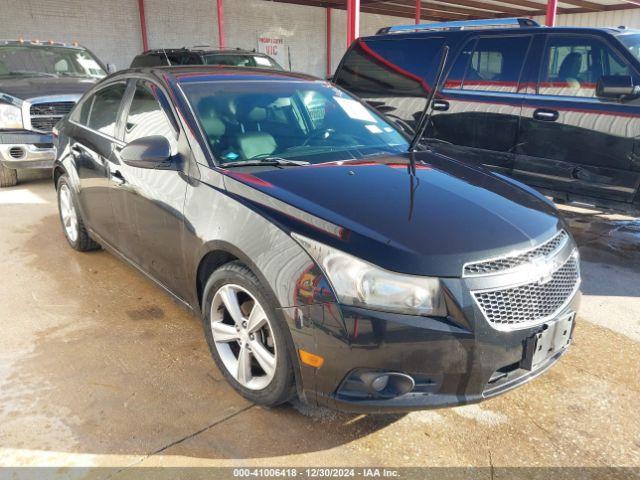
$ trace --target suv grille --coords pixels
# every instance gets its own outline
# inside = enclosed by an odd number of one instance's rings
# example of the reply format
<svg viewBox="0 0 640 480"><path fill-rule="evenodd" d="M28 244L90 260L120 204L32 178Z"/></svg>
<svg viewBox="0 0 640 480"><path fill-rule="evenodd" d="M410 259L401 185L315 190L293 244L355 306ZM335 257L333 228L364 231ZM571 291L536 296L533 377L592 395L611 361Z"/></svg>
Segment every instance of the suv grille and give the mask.
<svg viewBox="0 0 640 480"><path fill-rule="evenodd" d="M496 327L502 329L509 329L522 328L528 325L543 322L551 317L569 301L578 288L580 280L579 261L575 253L566 261L564 265L554 272L547 283L535 282L515 287L509 287L502 289L472 293L477 303L489 322Z"/></svg>
<svg viewBox="0 0 640 480"><path fill-rule="evenodd" d="M62 102L46 102L34 104L30 107L31 124L33 129L45 132L51 132L55 124L62 118L69 113L75 104L73 101L64 101Z"/></svg>
<svg viewBox="0 0 640 480"><path fill-rule="evenodd" d="M543 244L530 250L504 257L465 264L463 272L463 277L488 275L507 271L531 262L534 258L545 258L550 256L561 248L569 238L567 234L563 229L552 238Z"/></svg>

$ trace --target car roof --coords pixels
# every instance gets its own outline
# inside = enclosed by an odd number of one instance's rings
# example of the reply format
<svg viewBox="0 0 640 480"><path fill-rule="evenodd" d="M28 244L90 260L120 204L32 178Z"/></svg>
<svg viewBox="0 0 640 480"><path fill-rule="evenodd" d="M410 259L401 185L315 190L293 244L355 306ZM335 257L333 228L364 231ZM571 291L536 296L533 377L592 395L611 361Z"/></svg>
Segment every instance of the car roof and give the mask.
<svg viewBox="0 0 640 480"><path fill-rule="evenodd" d="M168 53L182 53L215 54L227 54L250 55L268 56L266 54L250 50L236 49L214 49L194 47L195 48L182 47L184 48L171 48L147 50L138 55L152 55Z"/></svg>
<svg viewBox="0 0 640 480"><path fill-rule="evenodd" d="M121 76L129 76L137 74L150 74L166 81L171 80L182 81L186 79L194 80L219 81L229 80L260 81L276 80L289 81L323 81L322 79L306 74L281 70L246 67L227 66L217 65L182 65L178 66L161 66L132 68L120 71L114 75Z"/></svg>
<svg viewBox="0 0 640 480"><path fill-rule="evenodd" d="M535 27L492 28L474 29L456 29L446 30L440 29L428 30L381 33L361 38L369 40L387 38L403 38L410 37L460 35L475 33L482 35L507 34L551 33L556 31L564 33L598 33L621 34L633 32L637 32L637 30L631 30L624 27L575 27L571 26L563 27L543 27L537 26Z"/></svg>

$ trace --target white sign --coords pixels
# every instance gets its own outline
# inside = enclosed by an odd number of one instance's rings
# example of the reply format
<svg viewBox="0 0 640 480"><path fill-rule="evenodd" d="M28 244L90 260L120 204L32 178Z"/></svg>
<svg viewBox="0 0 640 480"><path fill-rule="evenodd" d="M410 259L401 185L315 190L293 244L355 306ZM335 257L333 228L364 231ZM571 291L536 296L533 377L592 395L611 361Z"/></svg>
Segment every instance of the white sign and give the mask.
<svg viewBox="0 0 640 480"><path fill-rule="evenodd" d="M283 67L287 67L291 68L289 58L289 48L284 42L283 38L265 35L258 38L258 51L270 56L279 64Z"/></svg>

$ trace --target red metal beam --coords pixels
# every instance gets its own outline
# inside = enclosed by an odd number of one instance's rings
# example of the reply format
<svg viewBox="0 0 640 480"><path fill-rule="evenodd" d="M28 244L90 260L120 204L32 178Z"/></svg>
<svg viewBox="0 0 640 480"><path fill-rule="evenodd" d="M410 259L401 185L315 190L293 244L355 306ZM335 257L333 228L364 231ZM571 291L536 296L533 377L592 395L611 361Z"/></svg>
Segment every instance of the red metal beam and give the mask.
<svg viewBox="0 0 640 480"><path fill-rule="evenodd" d="M142 43L143 47L143 51L147 51L149 49L148 44L148 39L146 19L145 13L144 0L138 0L138 6L140 22L141 34Z"/></svg>
<svg viewBox="0 0 640 480"><path fill-rule="evenodd" d="M421 22L421 9L422 5L421 4L421 0L415 0L415 24L420 24Z"/></svg>
<svg viewBox="0 0 640 480"><path fill-rule="evenodd" d="M332 32L332 17L332 8L326 8L326 75L330 76L332 72L331 44Z"/></svg>
<svg viewBox="0 0 640 480"><path fill-rule="evenodd" d="M351 44L359 35L360 6L360 0L347 0L347 49Z"/></svg>
<svg viewBox="0 0 640 480"><path fill-rule="evenodd" d="M546 25L551 27L555 25L556 20L557 6L557 0L547 0L546 19Z"/></svg>
<svg viewBox="0 0 640 480"><path fill-rule="evenodd" d="M217 0L217 16L218 32L219 48L224 49L226 45L225 41L224 20L224 0Z"/></svg>

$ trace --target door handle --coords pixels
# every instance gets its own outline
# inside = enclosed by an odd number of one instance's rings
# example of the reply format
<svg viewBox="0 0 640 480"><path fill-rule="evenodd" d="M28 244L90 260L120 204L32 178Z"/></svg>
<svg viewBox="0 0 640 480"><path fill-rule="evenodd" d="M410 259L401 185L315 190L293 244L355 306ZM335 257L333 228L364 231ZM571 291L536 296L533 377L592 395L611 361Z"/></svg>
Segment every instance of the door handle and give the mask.
<svg viewBox="0 0 640 480"><path fill-rule="evenodd" d="M559 117L559 112L555 110L540 109L536 109L533 113L533 118L538 120L545 121L556 121Z"/></svg>
<svg viewBox="0 0 640 480"><path fill-rule="evenodd" d="M433 110L438 111L447 111L449 108L449 102L444 100L434 100L433 105Z"/></svg>
<svg viewBox="0 0 640 480"><path fill-rule="evenodd" d="M119 170L116 170L111 173L111 179L117 186L121 186L125 184L126 182L125 178Z"/></svg>

